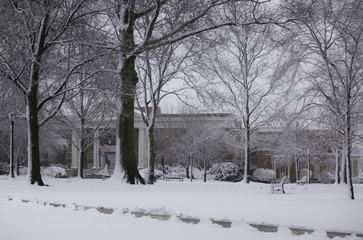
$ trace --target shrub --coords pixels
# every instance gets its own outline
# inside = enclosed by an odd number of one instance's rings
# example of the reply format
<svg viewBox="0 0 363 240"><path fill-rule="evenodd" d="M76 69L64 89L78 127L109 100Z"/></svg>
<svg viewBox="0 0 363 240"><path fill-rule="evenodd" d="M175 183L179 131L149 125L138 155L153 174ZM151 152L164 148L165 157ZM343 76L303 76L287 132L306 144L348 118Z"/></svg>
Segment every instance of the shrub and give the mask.
<svg viewBox="0 0 363 240"><path fill-rule="evenodd" d="M254 171L253 176L254 176L260 179L260 180L270 182L276 178L276 174L274 170L270 169L258 168Z"/></svg>
<svg viewBox="0 0 363 240"><path fill-rule="evenodd" d="M300 177L307 176L308 177L309 170L305 168L306 169L301 169L300 172ZM310 171L310 176L309 174L310 178L311 178L313 174L311 170Z"/></svg>
<svg viewBox="0 0 363 240"><path fill-rule="evenodd" d="M67 177L67 175L65 169L62 167L56 166L52 166L50 167L46 167L41 169L41 172L42 176L53 178L62 178Z"/></svg>
<svg viewBox="0 0 363 240"><path fill-rule="evenodd" d="M156 180L162 177L162 171L157 169L154 169L154 179ZM149 170L148 169L147 167L146 169L142 169L140 172L141 176L144 178L146 178L147 175Z"/></svg>
<svg viewBox="0 0 363 240"><path fill-rule="evenodd" d="M180 165L174 166L165 165L165 174L171 175L180 176L184 178L186 178L186 168ZM203 175L202 171L195 167L193 167L193 173L194 179L201 179ZM158 168L161 172L162 175L162 166L159 166ZM189 170L190 172L190 168L189 166Z"/></svg>
<svg viewBox="0 0 363 240"><path fill-rule="evenodd" d="M0 162L0 175L10 174L9 173L9 168L10 170L9 164L8 164L4 162Z"/></svg>
<svg viewBox="0 0 363 240"><path fill-rule="evenodd" d="M213 164L213 165L209 171L210 175L209 178L215 180L228 181L232 181L237 177L239 169L237 165L233 163L229 162L222 162L224 163L217 164Z"/></svg>
<svg viewBox="0 0 363 240"><path fill-rule="evenodd" d="M324 171L320 172L318 180L323 183L333 183L335 179L334 172L332 171Z"/></svg>
<svg viewBox="0 0 363 240"><path fill-rule="evenodd" d="M19 169L19 174L22 175L26 175L27 173L28 168L23 166L20 166Z"/></svg>
<svg viewBox="0 0 363 240"><path fill-rule="evenodd" d="M174 166L173 167L171 166L165 165L165 174L172 175L177 175L182 177L186 177L186 171L184 167L180 165ZM161 165L159 169L162 169Z"/></svg>

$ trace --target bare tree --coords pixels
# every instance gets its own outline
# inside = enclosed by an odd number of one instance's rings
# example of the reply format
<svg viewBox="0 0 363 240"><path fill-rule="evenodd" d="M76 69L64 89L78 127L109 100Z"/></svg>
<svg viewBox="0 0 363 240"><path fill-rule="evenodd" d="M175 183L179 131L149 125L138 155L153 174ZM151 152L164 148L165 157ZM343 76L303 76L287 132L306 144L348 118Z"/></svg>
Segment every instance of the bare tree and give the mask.
<svg viewBox="0 0 363 240"><path fill-rule="evenodd" d="M349 0L343 1L327 0L325 1L286 1L284 6L288 13L295 16L300 15L301 17L296 26L296 38L307 51L305 61L308 66L306 72L306 78L312 86L309 90L310 95L313 99L314 105L325 108L333 113L336 123L336 128L343 138L343 162L342 169L346 169L347 181L350 191L350 198L354 200L354 192L350 174L351 168L351 154L353 134L357 121L363 116L359 109L359 105L362 101L363 82L362 73L362 42L363 30L361 27L363 22L362 13L362 5L361 1ZM303 16L300 12L304 12Z"/></svg>
<svg viewBox="0 0 363 240"><path fill-rule="evenodd" d="M177 42L188 37L204 32L224 26L236 24L233 21L223 18L217 9L232 0L214 0L186 1L164 0L151 1L117 0L110 0L105 3L110 11L105 13L108 19L109 26L110 40L105 44L107 48L116 50L114 55L118 65L112 70L117 74L121 87L121 91L119 114L117 156L116 161L122 160L122 166L125 173L124 177L128 183L144 182L137 169L136 158L134 150L133 134L134 120L134 104L136 89L138 78L135 68L135 63L136 57L147 49L153 49ZM258 23L258 19L254 18L251 22L243 22L242 24Z"/></svg>
<svg viewBox="0 0 363 240"><path fill-rule="evenodd" d="M154 133L155 121L158 113L157 110L162 99L171 94L176 95L183 88L169 90L165 88L172 82L179 79L178 74L188 67L187 63L185 61L190 54L191 48L186 49L182 42L177 42L153 51L145 51L145 54L139 58L138 70L139 80L138 95L136 98L137 105L140 111L141 116L146 128L148 141L147 152L148 150L148 177L147 182L153 185L154 179L155 144Z"/></svg>
<svg viewBox="0 0 363 240"><path fill-rule="evenodd" d="M228 109L235 112L241 122L240 137L244 145L244 178L243 182L248 182L247 176L251 174L250 169L251 141L251 137L254 131L264 124L268 117L268 109L275 99L273 95L277 93L277 90L282 91L282 82L283 76L288 69L287 58L279 49L280 45L272 39L272 35L277 31L272 25L241 25L233 26L225 30L220 30L220 34L223 44L217 46L207 53L203 54L202 65L203 71L197 70L200 75L208 80L203 88L206 89L207 99L212 100L213 104L218 103L222 109ZM262 6L251 3L246 3L244 9L234 5L228 8L229 15L237 22L248 22L255 18L256 12L262 15L267 15L267 10ZM203 94L204 89L199 92Z"/></svg>
<svg viewBox="0 0 363 240"><path fill-rule="evenodd" d="M76 135L77 143L70 139L72 145L76 147L79 152L78 157L78 176L83 179L84 160L86 151L102 136L110 131L114 131L114 128L111 124L114 119L113 116L116 106L112 105L115 99L113 96L114 94L111 89L107 89L108 83L103 78L106 76L98 75L90 82L86 82L82 79L76 80L81 82L79 88L68 92L69 100L66 101L63 107L65 109L64 112L65 121L67 125L72 127L72 134Z"/></svg>
<svg viewBox="0 0 363 240"><path fill-rule="evenodd" d="M164 158L166 162L174 163L176 162L185 168L187 178L192 177L190 169L191 169L191 157L193 160L193 166L196 166L203 171L203 178L206 182L208 171L212 164L226 160L230 160L234 158L233 151L225 142L228 131L229 121L224 121L220 120L211 124L210 122L220 117L225 120L229 119L227 114L200 113L184 109L186 112L179 114L166 115L167 121L159 120L163 122L165 129L161 129L163 139L156 138L157 142L164 142L163 148L158 151L158 154ZM161 137L161 134L156 136Z"/></svg>
<svg viewBox="0 0 363 240"><path fill-rule="evenodd" d="M14 83L26 100L26 114L28 126L28 173L31 185L37 182L40 186L44 185L40 171L39 136L39 128L57 113L63 103L68 80L78 67L95 59L84 59L80 62L69 61L69 53L74 55L78 52L67 51L75 44L73 32L87 14L88 0L78 0L71 3L64 1L25 1L7 1L1 3L1 34L2 50L0 58L0 72L3 77Z"/></svg>
<svg viewBox="0 0 363 240"><path fill-rule="evenodd" d="M194 155L193 156L195 160L199 166L198 167L202 169L203 175L203 181L206 182L207 178L208 171L213 164L229 160L230 161L234 160L229 158L234 155L224 140L226 135L227 130L222 127L218 129L218 127L212 127L200 126L200 128L193 131L193 139L194 147L193 151Z"/></svg>
<svg viewBox="0 0 363 240"><path fill-rule="evenodd" d="M25 107L23 99L19 94L19 92L12 83L11 83L5 79L0 79L0 113L0 131L2 132L2 136L0 139L0 151L2 156L4 156L3 161L8 158L10 159L10 155L9 136L11 134L9 131L9 127L11 123L9 121L9 115L11 111L15 115L15 119L13 129L14 136L13 136L15 144L13 146L14 150L13 155L14 165L16 162L16 172L19 176L19 165L25 160L24 153L26 150L26 129L22 120L25 116L21 111Z"/></svg>

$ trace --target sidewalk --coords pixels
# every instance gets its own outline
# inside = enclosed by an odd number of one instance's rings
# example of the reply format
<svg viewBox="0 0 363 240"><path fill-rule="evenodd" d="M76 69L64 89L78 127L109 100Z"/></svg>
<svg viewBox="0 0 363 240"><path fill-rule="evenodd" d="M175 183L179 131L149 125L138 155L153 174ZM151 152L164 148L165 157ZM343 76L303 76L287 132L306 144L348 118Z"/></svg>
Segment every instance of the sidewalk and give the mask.
<svg viewBox="0 0 363 240"><path fill-rule="evenodd" d="M25 204L30 203L34 203L38 205L45 206L51 206L55 208L63 209L73 207L75 211L97 210L99 213L108 215L112 214L131 215L137 218L148 217L160 221L167 221L175 217L185 224L191 224L196 225L200 223L201 219L197 217L193 217L180 214L175 215L169 214L154 213L140 209L132 210L126 208L116 209L104 207L84 206L74 203L70 206L66 204L59 203L55 203L39 201L32 201L24 199L17 199L7 198L8 201L18 200ZM296 236L313 234L317 230L300 226L282 226L270 224L260 223L251 223L245 222L245 224L253 228L258 230L259 232L276 233L281 230L286 230L291 231L291 234ZM363 231L360 233L352 232L330 231L326 231L325 234L330 239L337 237L343 238L348 237L352 237L355 239L363 239ZM240 227L240 223L236 224L234 222L227 219L218 219L210 218L208 221L213 224L219 225L224 228L231 228Z"/></svg>

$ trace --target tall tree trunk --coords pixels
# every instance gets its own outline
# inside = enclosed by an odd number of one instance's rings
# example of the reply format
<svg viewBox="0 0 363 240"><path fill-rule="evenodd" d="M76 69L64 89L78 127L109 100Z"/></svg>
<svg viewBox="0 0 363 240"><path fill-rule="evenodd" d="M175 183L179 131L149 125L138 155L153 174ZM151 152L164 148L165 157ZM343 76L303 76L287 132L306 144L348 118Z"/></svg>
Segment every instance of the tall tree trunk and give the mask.
<svg viewBox="0 0 363 240"><path fill-rule="evenodd" d="M78 149L79 147L79 156L78 173L78 177L83 178L84 158L85 157L84 142L85 142L84 137L86 136L85 131L85 120L84 101L84 97L85 93L83 87L84 87L82 83L81 85L80 92L80 114L81 112L80 119L80 129L79 144Z"/></svg>
<svg viewBox="0 0 363 240"><path fill-rule="evenodd" d="M43 186L45 185L42 180L40 168L40 164L39 141L39 125L38 121L37 98L37 86L33 86L31 91L28 97L27 102L28 106L27 107L28 135L28 174L30 174L30 184L38 183L39 186Z"/></svg>
<svg viewBox="0 0 363 240"><path fill-rule="evenodd" d="M350 197L353 201L355 199L354 195L354 191L351 173L351 162L350 164L351 159L350 154L351 154L351 150L350 146L348 146L348 151L346 152L348 152L346 160L347 159L346 167L347 177L348 184L349 186L348 185L350 192Z"/></svg>
<svg viewBox="0 0 363 240"><path fill-rule="evenodd" d="M203 181L206 182L207 180L207 169L205 161L204 164L204 168Z"/></svg>
<svg viewBox="0 0 363 240"><path fill-rule="evenodd" d="M247 80L248 78L248 73L247 66L249 66L247 56L244 57L245 66L246 70L245 71L246 77L245 75L245 80L246 82L244 87L245 89L245 106L244 111L245 116L243 117L246 118L241 120L243 121L244 119L244 125L246 129L245 140L245 167L243 183L249 183L249 179L248 176L250 173L250 139L251 129L250 122L249 97L249 92Z"/></svg>
<svg viewBox="0 0 363 240"><path fill-rule="evenodd" d="M339 173L339 153L337 149L334 150L334 151L336 159L335 160L336 165L335 168L335 184L339 184L340 180Z"/></svg>
<svg viewBox="0 0 363 240"><path fill-rule="evenodd" d="M147 128L148 140L148 178L147 180L148 184L153 184L155 179L154 178L154 169L155 157L154 134L154 130L153 126L151 126Z"/></svg>
<svg viewBox="0 0 363 240"><path fill-rule="evenodd" d="M79 152L79 163L78 176L83 179L84 177L83 171L84 167L84 163L85 157L86 155L84 150L83 152L82 148Z"/></svg>
<svg viewBox="0 0 363 240"><path fill-rule="evenodd" d="M294 156L295 160L295 164L296 178L296 182L300 179L299 172L299 159L295 154Z"/></svg>
<svg viewBox="0 0 363 240"><path fill-rule="evenodd" d="M352 181L351 166L351 119L350 100L351 98L350 89L351 88L347 87L347 101L346 120L346 157L347 163L346 161L347 167L346 171L347 173L347 180L349 187L351 196L350 194L350 197L353 201L354 199L354 190Z"/></svg>
<svg viewBox="0 0 363 240"><path fill-rule="evenodd" d="M245 155L245 162L244 177L243 182L245 183L249 183L249 179L248 176L250 173L250 131L249 127L246 127L245 151L244 153Z"/></svg>
<svg viewBox="0 0 363 240"><path fill-rule="evenodd" d="M139 173L137 168L137 164L134 143L134 98L136 90L136 85L138 81L137 74L135 70L135 55L125 59L121 71L120 76L122 80L121 85L121 90L122 94L121 103L122 104L120 117L119 120L119 127L118 136L120 140L120 148L122 166L125 173L125 178L127 182L131 184L140 183L145 184L144 180Z"/></svg>
<svg viewBox="0 0 363 240"><path fill-rule="evenodd" d="M310 184L310 177L311 179L310 172L310 154L309 152L307 158L308 156L308 177L307 175L308 179L308 184Z"/></svg>
<svg viewBox="0 0 363 240"><path fill-rule="evenodd" d="M188 158L188 162L185 169L186 169L186 178L190 178L189 169L189 156Z"/></svg>
<svg viewBox="0 0 363 240"><path fill-rule="evenodd" d="M346 184L347 183L346 170L346 150L344 146L343 147L341 157L341 177L340 184L344 184L344 183Z"/></svg>
<svg viewBox="0 0 363 240"><path fill-rule="evenodd" d="M12 120L10 120L10 152L10 170L9 177L15 178L14 171L14 121ZM12 114L11 112L10 114Z"/></svg>
<svg viewBox="0 0 363 240"><path fill-rule="evenodd" d="M39 132L38 109L38 89L39 85L40 63L45 50L44 45L47 34L46 28L47 30L49 15L47 12L42 19L38 35L37 43L35 48L33 54L34 59L32 61L30 71L30 83L27 95L27 110L28 132L28 175L30 175L30 183L33 184L37 182L40 187L45 185L41 178L40 163L39 138Z"/></svg>

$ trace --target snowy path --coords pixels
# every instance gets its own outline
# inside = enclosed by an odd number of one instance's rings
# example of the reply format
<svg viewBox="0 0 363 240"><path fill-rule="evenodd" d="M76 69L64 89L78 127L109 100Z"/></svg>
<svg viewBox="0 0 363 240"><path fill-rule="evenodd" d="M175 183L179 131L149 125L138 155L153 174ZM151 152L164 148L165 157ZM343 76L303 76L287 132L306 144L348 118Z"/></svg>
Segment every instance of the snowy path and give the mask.
<svg viewBox="0 0 363 240"><path fill-rule="evenodd" d="M134 239L197 239L187 234L197 235L201 239L219 239L226 237L250 236L250 239L329 239L327 232L363 233L363 186L356 185L356 194L357 200L352 201L347 198L346 189L340 186L322 185L312 185L308 187L297 187L291 183L286 189L288 194L270 194L268 185L260 184L252 184L248 185L216 182L200 183L159 182L153 186L131 186L123 184L97 180L57 179L46 179L50 187L30 186L22 180L8 180L0 179L0 226L4 226L2 233L9 237L1 239L23 239L25 232L9 231L16 226L23 226L30 234L39 224L44 223L49 227L44 231L50 234L54 231L65 239L69 234L82 235L82 239L96 239L103 232L106 236L101 239L119 239L117 233L122 236L135 234ZM250 225L252 223L276 226L276 233L262 232ZM314 229L313 233L301 235L293 235L290 228ZM187 218L199 219L198 224L185 224L181 219L181 214ZM231 228L225 228L213 223L211 219L221 221L230 222ZM112 214L102 214L95 209L103 207L106 212L112 209ZM359 235L346 237L345 239L363 239ZM64 204L65 208L47 204L43 203ZM146 217L138 218L136 213L146 213ZM154 220L162 215L167 221ZM20 235L15 238L10 236L15 233ZM45 236L36 239L49 239ZM22 200L31 201L25 204ZM14 198L13 202L7 199Z"/></svg>
<svg viewBox="0 0 363 240"><path fill-rule="evenodd" d="M17 203L21 202L33 206L34 203L45 207L50 206L57 208L64 209L69 209L77 211L83 211L96 210L100 213L107 214L117 214L136 217L136 218L147 217L161 221L166 221L171 220L175 222L182 222L188 224L199 224L202 220L198 218L192 218L181 214L176 216L165 214L161 214L145 212L138 210L136 212L128 209L124 209L120 210L116 213L115 209L110 208L98 207L83 206L75 204L68 205L64 204L44 202L39 201L35 202L28 200L19 200L8 198L5 200L13 201ZM298 235L298 236L306 234L306 235L332 238L337 237L349 237L346 239L363 239L363 233L348 232L328 231L325 233L320 231L319 233L315 234L317 231L314 229L308 229L304 227L299 227L295 226L293 227L286 226L270 225L261 223L233 222L227 219L223 219L217 220L212 218L203 222L205 223L218 225L225 228L240 227L244 225L245 230L249 226L256 229L260 232L277 233L277 232L281 233L280 228L284 231L289 230L291 234L295 236Z"/></svg>
<svg viewBox="0 0 363 240"><path fill-rule="evenodd" d="M83 239L94 240L103 239L111 240L130 239L139 240L148 239L167 240L204 239L208 240L233 239L237 238L244 239L294 240L316 240L325 239L325 233L319 232L307 235L294 236L286 229L282 229L277 233L262 233L246 225L242 224L238 226L226 229L206 222L197 225L181 223L176 219L171 219L167 221L159 221L148 218L137 218L116 214L107 215L101 214L95 210L89 210L81 212L75 211L71 208L59 209L49 206L45 206L29 203L30 205L19 203L1 202L1 213L0 220L2 229L1 240L20 240L24 239L35 240L46 240ZM21 215L13 214L21 211ZM345 239L356 239L352 237ZM6 219L2 219L5 214Z"/></svg>

